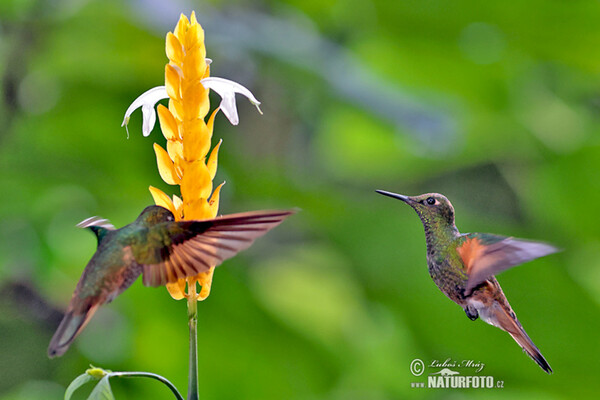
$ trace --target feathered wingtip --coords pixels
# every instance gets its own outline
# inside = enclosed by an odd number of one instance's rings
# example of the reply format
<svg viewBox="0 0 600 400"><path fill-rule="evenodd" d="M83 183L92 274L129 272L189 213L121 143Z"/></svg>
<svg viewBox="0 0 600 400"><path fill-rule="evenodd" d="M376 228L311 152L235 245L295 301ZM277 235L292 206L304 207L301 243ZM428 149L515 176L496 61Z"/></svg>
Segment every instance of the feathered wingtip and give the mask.
<svg viewBox="0 0 600 400"><path fill-rule="evenodd" d="M182 279L194 276L207 271L251 246L255 240L280 224L287 217L294 213L298 210L264 210L225 215L210 220L197 220L173 222L172 225L178 226L182 233L176 237L171 237L170 245L160 250L158 257L138 261L143 265L143 283L147 286L161 286Z"/></svg>

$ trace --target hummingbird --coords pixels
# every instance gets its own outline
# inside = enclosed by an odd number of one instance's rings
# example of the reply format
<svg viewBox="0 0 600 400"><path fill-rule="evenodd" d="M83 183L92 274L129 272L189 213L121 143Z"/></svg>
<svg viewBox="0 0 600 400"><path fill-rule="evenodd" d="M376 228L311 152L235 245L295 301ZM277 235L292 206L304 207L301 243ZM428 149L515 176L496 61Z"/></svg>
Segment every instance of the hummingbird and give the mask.
<svg viewBox="0 0 600 400"><path fill-rule="evenodd" d="M525 240L485 233L471 233L461 234L456 227L454 208L446 197L437 193L429 193L416 196L406 196L377 189L380 194L401 200L413 208L423 223L426 238L428 270L434 282L446 296L463 308L468 318L474 321L479 317L489 324L508 332L530 357L548 374L552 373L551 367L525 331L511 307L494 275L512 267L559 251L556 247L541 242Z"/></svg>
<svg viewBox="0 0 600 400"><path fill-rule="evenodd" d="M160 286L205 272L251 246L254 241L279 224L294 211L257 211L225 215L213 219L176 221L172 212L160 206L153 205L145 208L135 221L117 230L105 219L90 217L76 226L90 229L97 238L97 249L85 268L73 294L64 316L49 344L48 357L60 356L66 352L73 341L81 332L101 305L110 302L130 286L142 274L144 286Z"/></svg>

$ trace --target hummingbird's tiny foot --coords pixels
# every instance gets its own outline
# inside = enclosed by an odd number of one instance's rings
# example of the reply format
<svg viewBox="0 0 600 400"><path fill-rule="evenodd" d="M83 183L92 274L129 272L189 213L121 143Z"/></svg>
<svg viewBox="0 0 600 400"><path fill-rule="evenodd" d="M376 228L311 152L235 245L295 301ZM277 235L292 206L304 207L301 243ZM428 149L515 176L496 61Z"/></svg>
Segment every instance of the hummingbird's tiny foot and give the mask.
<svg viewBox="0 0 600 400"><path fill-rule="evenodd" d="M478 317L479 315L477 309L471 305L468 305L464 307L464 310L467 316L470 320L475 321Z"/></svg>

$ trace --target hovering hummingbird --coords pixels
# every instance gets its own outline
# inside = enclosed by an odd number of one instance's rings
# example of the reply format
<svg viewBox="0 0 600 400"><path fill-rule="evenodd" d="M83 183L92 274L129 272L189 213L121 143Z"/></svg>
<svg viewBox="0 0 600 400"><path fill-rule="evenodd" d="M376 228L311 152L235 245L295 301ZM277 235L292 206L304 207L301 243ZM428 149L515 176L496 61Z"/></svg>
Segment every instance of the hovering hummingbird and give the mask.
<svg viewBox="0 0 600 400"><path fill-rule="evenodd" d="M66 352L72 342L84 328L100 305L111 301L131 285L142 273L144 286L160 286L207 271L247 248L259 237L278 225L294 211L255 211L222 216L214 219L202 220L175 221L173 214L161 206L150 206L145 208L135 221L119 229L115 229L107 220L94 217L82 221L77 227L88 228L97 236L98 248L85 268L62 320L49 345L48 352L49 357L60 356Z"/></svg>
<svg viewBox="0 0 600 400"><path fill-rule="evenodd" d="M511 307L494 275L512 267L558 251L558 249L548 244L483 233L473 233L461 234L455 224L454 208L448 199L441 194L431 193L413 197L377 190L381 194L401 200L411 206L419 216L424 226L427 248L427 262L430 275L440 290L448 297L463 308L466 314L471 320L475 320L480 316L484 321L509 333L530 357L549 375L553 370L523 328Z"/></svg>

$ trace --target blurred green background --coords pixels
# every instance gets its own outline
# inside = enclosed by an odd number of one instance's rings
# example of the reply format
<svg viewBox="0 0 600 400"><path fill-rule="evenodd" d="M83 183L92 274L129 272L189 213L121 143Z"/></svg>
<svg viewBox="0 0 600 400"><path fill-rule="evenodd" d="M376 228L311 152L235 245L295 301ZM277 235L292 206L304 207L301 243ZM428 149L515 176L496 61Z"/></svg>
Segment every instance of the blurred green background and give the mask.
<svg viewBox="0 0 600 400"><path fill-rule="evenodd" d="M300 207L302 211L215 272L212 295L199 306L200 382L201 399L375 399L440 398L545 399L595 398L600 390L597 367L600 356L600 234L597 211L600 182L600 3L596 1L485 1L289 0L285 1L2 0L0 12L0 399L61 399L67 384L91 364L115 370L143 370L165 375L185 394L187 385L187 323L185 303L172 300L165 289L148 289L139 282L99 313L65 356L49 361L45 350L82 270L95 248L95 238L74 225L88 216L101 215L119 227L132 221L151 200L149 184L174 193L158 176L151 143L165 144L157 126L149 138L142 138L140 111L131 118L129 139L120 125L125 109L140 92L163 83L165 33L173 29L181 12L195 11L205 29L212 74L244 83L262 102L263 117L245 99L239 98L240 126L232 127L221 113L217 118L214 137L223 139L216 182L228 181L221 193L221 213L258 209ZM563 252L505 272L498 279L524 327L553 367L554 375L546 375L507 334L480 321L473 322L435 287L426 270L424 231L415 213L402 203L374 194L375 188L410 194L438 191L452 199L461 232L480 231L545 240L564 248ZM411 388L409 365L414 360L476 360L485 364L484 373L505 382L503 390L432 390ZM170 392L155 381L116 379L111 382L117 399L171 399ZM91 387L84 388L77 398L85 398Z"/></svg>

